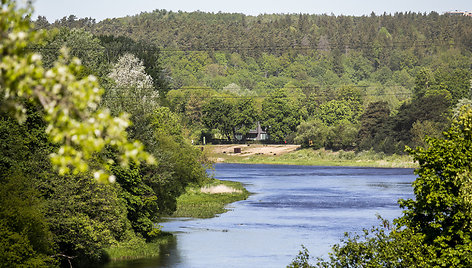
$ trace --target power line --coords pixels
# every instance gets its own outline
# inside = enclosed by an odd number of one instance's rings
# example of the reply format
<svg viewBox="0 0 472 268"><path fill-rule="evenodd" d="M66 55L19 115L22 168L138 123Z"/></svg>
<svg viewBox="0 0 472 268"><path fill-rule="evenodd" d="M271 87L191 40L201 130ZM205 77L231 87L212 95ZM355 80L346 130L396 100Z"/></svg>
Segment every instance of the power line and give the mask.
<svg viewBox="0 0 472 268"><path fill-rule="evenodd" d="M202 96L203 99L251 99L270 98L285 99L289 99L296 98L296 96L288 96L284 97L280 96L264 95L237 96L223 96ZM385 93L378 92L372 93L364 92L359 94L362 96L411 96L412 94L411 92L407 92ZM108 96L104 95L103 98L112 98L119 99L123 98L124 99L128 98L133 99L138 99L143 98L138 96ZM112 87L107 90L117 90L135 89L132 87ZM207 87L194 87L192 88L179 88L182 89L212 89ZM290 88L295 89L299 87L284 87L289 90ZM158 98L160 97L156 95L154 98ZM155 89L153 88L146 88L149 89ZM330 89L336 89L335 87ZM149 98L153 97L146 96ZM144 89L143 87L139 89Z"/></svg>
<svg viewBox="0 0 472 268"><path fill-rule="evenodd" d="M329 90L345 88L362 88L366 89L370 87L379 87L376 85L342 85L334 87L335 86L313 85L308 86L293 86L275 87L259 88L255 88L249 89L253 91L256 90L264 90L287 89L302 89L323 90ZM212 90L213 88L206 86L184 86L182 87L171 87L166 89L173 90ZM127 87L111 87L107 89L123 90L134 89L141 89L154 90L157 88L151 87L136 87L131 86ZM399 84L390 84L386 87L403 87L403 85Z"/></svg>
<svg viewBox="0 0 472 268"><path fill-rule="evenodd" d="M385 48L398 49L428 47L463 47L464 45L455 42L451 43L447 40L438 40L436 41L416 41L412 42L406 41L396 41L389 44L382 44L367 42L356 44L334 44L306 46L296 44L290 45L266 45L244 46L204 45L197 47L192 46L186 47L168 47L146 48L126 49L128 48L94 47L68 47L72 50L91 51L115 51L148 52L208 52L231 51L256 51L261 52L284 51L289 51L293 50L300 51L306 51L313 50L324 51L336 49L349 51L350 50L356 50L378 48ZM26 49L34 51L48 50L53 51L59 50L62 47L52 46L31 46Z"/></svg>

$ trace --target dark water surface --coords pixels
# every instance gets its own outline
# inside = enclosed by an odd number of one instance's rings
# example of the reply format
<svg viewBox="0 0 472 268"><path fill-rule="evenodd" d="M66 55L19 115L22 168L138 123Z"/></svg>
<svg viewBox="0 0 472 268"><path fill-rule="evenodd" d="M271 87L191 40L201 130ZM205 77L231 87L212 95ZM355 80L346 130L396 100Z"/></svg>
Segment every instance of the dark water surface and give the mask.
<svg viewBox="0 0 472 268"><path fill-rule="evenodd" d="M345 232L359 232L363 229L379 224L376 213L389 220L402 215L397 203L398 198L414 198L411 185L415 177L412 169L398 169L343 167L226 164L215 164L214 174L215 178L242 182L249 191L253 193L247 200L230 204L231 211L211 219L174 219L162 224L163 230L175 233L175 241L162 250L164 255L157 259L137 261L112 267L286 267L297 254L303 243L313 256L327 256L332 244L338 243Z"/></svg>

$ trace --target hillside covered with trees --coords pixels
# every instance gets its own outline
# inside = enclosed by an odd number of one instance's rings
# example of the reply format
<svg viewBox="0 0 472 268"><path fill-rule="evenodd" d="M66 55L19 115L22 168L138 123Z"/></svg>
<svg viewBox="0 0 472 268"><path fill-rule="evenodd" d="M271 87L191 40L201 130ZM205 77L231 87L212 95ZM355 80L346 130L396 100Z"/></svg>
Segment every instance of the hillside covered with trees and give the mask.
<svg viewBox="0 0 472 268"><path fill-rule="evenodd" d="M360 17L298 14L268 14L257 16L235 14L194 12L190 13L157 10L148 13L97 22L70 16L50 24L39 16L36 25L45 28L81 28L104 40L113 35L148 44L147 48L137 46L136 51L153 51L159 55L160 94L163 104L179 115L189 138L198 141L234 142L237 136L244 136L259 123L268 134L272 143L295 143L317 148L338 149L374 150L389 153L403 153L405 145L416 146L425 144L423 140L425 134L438 137L449 125L449 118L461 99L470 99L472 31L472 20L468 17L436 14L401 13L364 16ZM112 63L117 49L106 45L104 50Z"/></svg>

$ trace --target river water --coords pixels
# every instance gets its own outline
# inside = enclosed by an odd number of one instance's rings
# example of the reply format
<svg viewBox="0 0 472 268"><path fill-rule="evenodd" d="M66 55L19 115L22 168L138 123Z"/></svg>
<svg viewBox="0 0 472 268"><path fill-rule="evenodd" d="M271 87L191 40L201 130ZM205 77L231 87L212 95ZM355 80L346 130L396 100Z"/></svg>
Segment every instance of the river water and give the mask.
<svg viewBox="0 0 472 268"><path fill-rule="evenodd" d="M216 178L242 182L252 194L248 199L230 205L231 211L211 219L173 219L163 224L163 230L175 233L175 241L162 249L162 256L156 259L142 260L113 267L140 267L144 268L167 267L284 267L291 262L303 245L308 248L312 256L326 257L332 245L339 242L345 232L359 232L363 229L379 224L376 214L390 220L402 214L397 202L398 198L414 198L411 185L415 177L412 169L300 166L273 165L216 164L213 173Z"/></svg>

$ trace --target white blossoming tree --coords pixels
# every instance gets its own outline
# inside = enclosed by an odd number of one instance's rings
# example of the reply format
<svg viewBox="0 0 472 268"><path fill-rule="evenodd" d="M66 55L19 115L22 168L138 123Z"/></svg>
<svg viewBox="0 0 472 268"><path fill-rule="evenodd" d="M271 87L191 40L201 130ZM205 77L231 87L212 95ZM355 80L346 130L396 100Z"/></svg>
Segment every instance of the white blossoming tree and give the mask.
<svg viewBox="0 0 472 268"><path fill-rule="evenodd" d="M126 53L120 57L110 73L109 76L116 84L107 90L105 101L107 107L116 115L125 112L131 115L131 119L133 126L128 130L132 137L141 139L148 145L154 141L153 136L149 135L152 131L149 129L151 125L150 118L153 113L159 106L159 95L153 86L152 78L145 72L145 68L142 61L132 54Z"/></svg>
<svg viewBox="0 0 472 268"><path fill-rule="evenodd" d="M128 52L119 58L118 62L114 65L109 77L115 81L115 87L110 89L109 99L106 101L113 105L109 106L116 112L121 112L126 111L131 113L135 109L143 110L142 112L148 113L158 106L158 92L154 89L152 79L145 71L145 68L142 61Z"/></svg>

